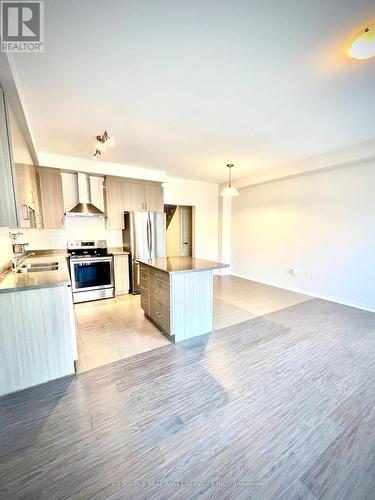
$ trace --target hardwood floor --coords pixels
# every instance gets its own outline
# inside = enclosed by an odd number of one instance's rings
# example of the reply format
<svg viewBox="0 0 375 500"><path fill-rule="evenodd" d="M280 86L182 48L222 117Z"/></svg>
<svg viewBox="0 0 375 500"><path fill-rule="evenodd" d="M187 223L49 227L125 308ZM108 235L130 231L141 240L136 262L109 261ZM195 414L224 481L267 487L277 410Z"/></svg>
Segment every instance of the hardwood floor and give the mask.
<svg viewBox="0 0 375 500"><path fill-rule="evenodd" d="M78 326L77 337L79 358L76 364L76 372L81 372L166 345L170 343L144 315L140 303L140 295L123 295L116 298L76 304L75 308ZM232 276L214 276L214 299L213 329L217 330L277 310L311 299L311 297Z"/></svg>
<svg viewBox="0 0 375 500"><path fill-rule="evenodd" d="M0 399L0 497L8 499L133 499L191 499L195 498L246 499L373 499L375 487L375 314L324 301L315 298L176 345L169 345L97 368L74 377L65 378Z"/></svg>

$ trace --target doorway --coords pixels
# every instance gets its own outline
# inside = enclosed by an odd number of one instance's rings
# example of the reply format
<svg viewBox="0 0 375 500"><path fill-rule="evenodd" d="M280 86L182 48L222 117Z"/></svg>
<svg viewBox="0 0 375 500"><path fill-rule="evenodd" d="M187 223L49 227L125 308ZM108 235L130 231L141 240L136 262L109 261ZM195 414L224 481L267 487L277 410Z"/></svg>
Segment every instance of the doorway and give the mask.
<svg viewBox="0 0 375 500"><path fill-rule="evenodd" d="M177 205L165 205L165 210L167 217L167 235L166 239L167 245L167 257L181 256L186 257L191 257L193 254L193 206Z"/></svg>

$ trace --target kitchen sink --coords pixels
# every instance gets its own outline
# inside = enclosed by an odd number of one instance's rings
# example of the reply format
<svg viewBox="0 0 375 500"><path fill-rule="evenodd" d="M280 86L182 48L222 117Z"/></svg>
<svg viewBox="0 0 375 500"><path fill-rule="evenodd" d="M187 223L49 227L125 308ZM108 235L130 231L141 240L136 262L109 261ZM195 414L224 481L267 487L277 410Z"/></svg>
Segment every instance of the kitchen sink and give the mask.
<svg viewBox="0 0 375 500"><path fill-rule="evenodd" d="M44 272L47 271L54 271L58 270L58 262L50 262L46 263L38 262L39 263L34 263L26 264L17 269L16 273Z"/></svg>
<svg viewBox="0 0 375 500"><path fill-rule="evenodd" d="M25 264L21 267L33 268L40 267L58 267L58 262L37 262L35 263L31 263Z"/></svg>

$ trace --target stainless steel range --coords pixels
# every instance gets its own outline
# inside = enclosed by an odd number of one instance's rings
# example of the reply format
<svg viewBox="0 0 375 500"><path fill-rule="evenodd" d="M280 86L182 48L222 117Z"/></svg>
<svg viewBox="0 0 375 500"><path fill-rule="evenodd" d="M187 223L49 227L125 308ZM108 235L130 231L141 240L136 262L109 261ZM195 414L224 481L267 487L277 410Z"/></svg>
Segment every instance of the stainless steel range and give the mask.
<svg viewBox="0 0 375 500"><path fill-rule="evenodd" d="M72 284L73 302L76 303L101 299L114 297L113 260L113 256L107 252L107 240L71 240L67 242L67 249L69 256L70 271Z"/></svg>

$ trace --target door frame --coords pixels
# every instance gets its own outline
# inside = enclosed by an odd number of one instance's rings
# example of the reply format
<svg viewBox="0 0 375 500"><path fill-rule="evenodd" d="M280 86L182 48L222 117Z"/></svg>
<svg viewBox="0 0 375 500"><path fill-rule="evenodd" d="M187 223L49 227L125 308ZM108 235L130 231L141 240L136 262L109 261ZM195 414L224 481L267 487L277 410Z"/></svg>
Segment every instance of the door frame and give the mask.
<svg viewBox="0 0 375 500"><path fill-rule="evenodd" d="M180 254L183 255L184 251L184 244L183 242L185 238L184 239L183 230L183 216L184 210L182 209L189 209L190 218L191 234L191 256L194 257L194 209L195 207L187 205L179 205L180 219Z"/></svg>

